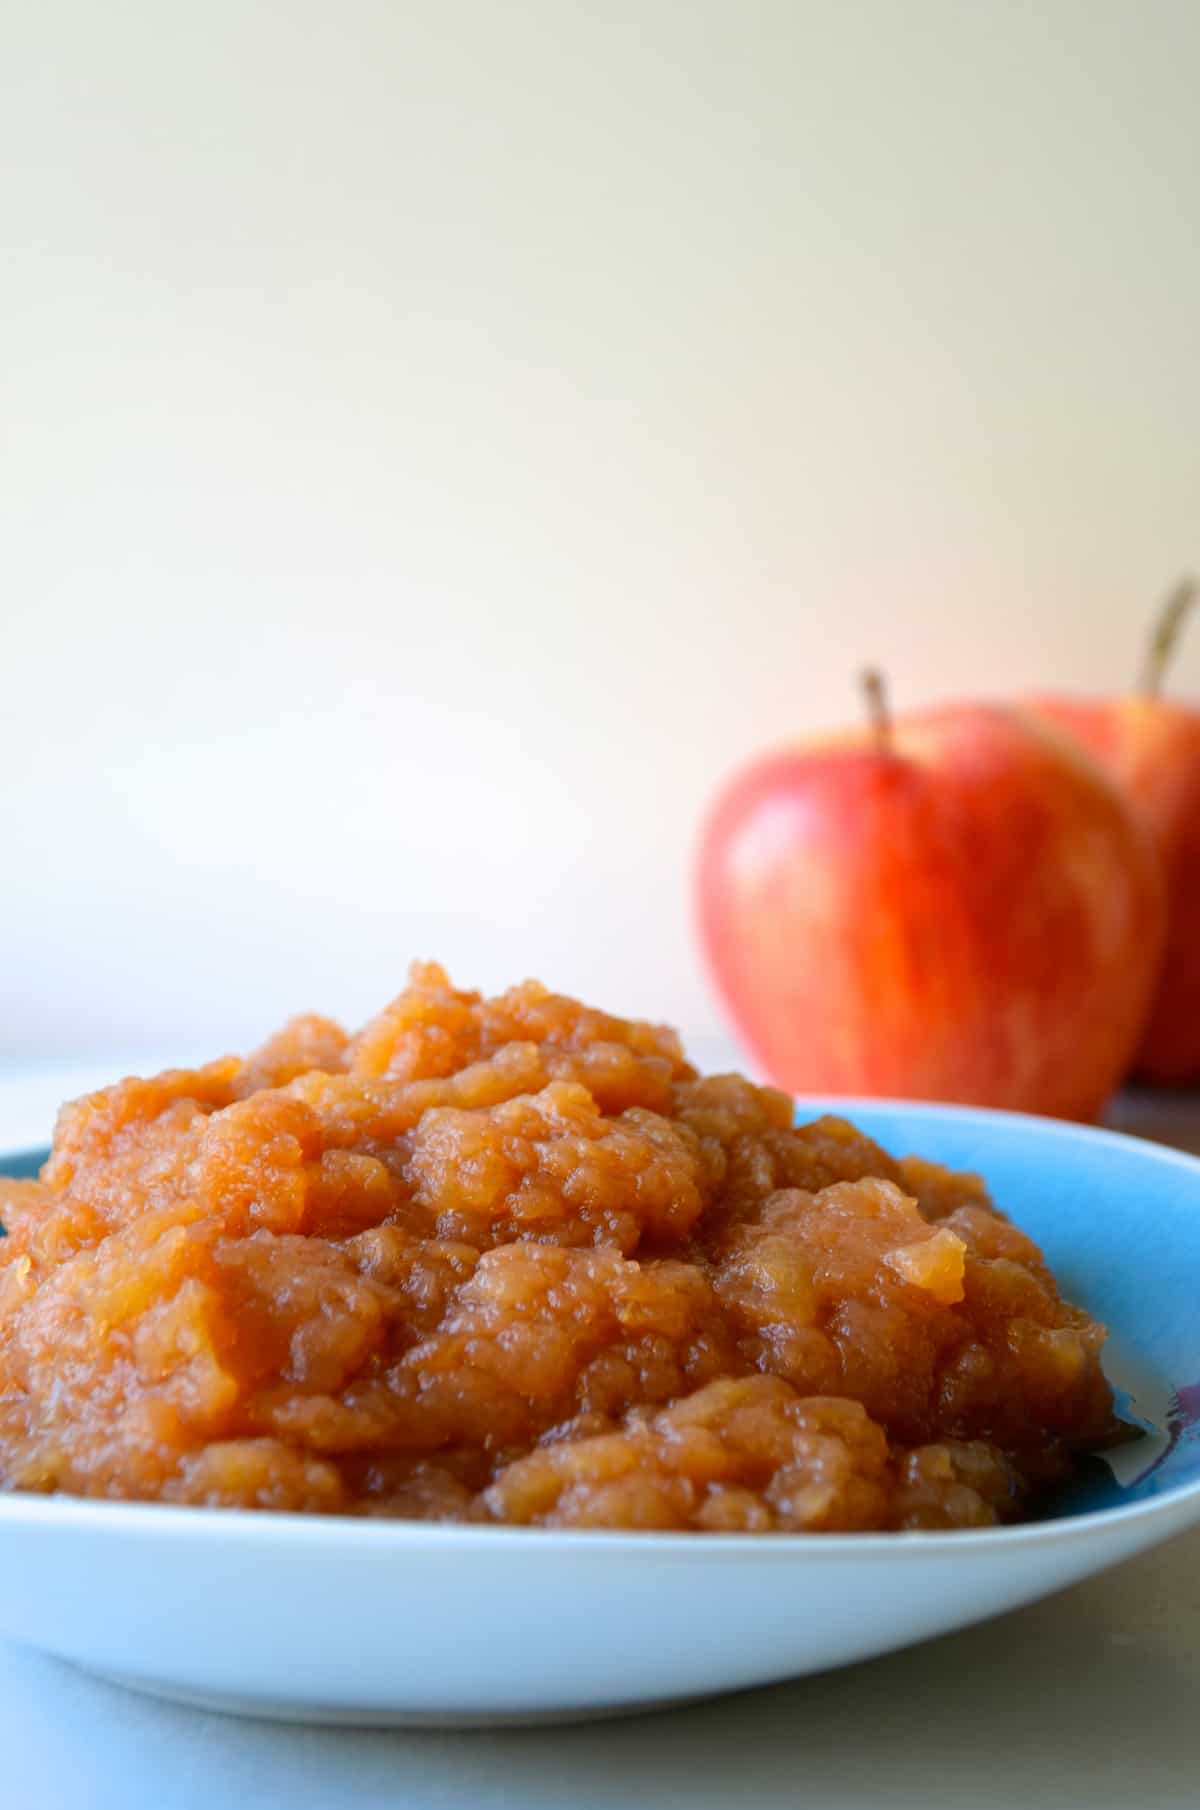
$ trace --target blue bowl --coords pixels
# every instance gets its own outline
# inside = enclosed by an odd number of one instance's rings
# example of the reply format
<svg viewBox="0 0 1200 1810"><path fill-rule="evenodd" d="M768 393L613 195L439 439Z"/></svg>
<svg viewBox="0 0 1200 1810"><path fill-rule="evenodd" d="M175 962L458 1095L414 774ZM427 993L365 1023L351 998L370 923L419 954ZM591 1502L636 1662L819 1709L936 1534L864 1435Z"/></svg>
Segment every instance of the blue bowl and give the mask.
<svg viewBox="0 0 1200 1810"><path fill-rule="evenodd" d="M1200 1482L1200 1159L1137 1138L1054 1120L966 1107L865 1099L806 1098L797 1102L798 1122L830 1110L847 1117L894 1154L916 1154L983 1175L997 1205L1039 1244L1066 1297L1086 1308L1110 1328L1104 1363L1123 1418L1142 1429L1140 1438L1090 1461L1072 1487L1045 1506L1056 1518L1127 1506ZM35 1176L47 1153L43 1150L0 1157L0 1175Z"/></svg>
<svg viewBox="0 0 1200 1810"><path fill-rule="evenodd" d="M19 1178L30 1178L36 1176L49 1153L46 1149L32 1152L0 1157L0 1176Z"/></svg>

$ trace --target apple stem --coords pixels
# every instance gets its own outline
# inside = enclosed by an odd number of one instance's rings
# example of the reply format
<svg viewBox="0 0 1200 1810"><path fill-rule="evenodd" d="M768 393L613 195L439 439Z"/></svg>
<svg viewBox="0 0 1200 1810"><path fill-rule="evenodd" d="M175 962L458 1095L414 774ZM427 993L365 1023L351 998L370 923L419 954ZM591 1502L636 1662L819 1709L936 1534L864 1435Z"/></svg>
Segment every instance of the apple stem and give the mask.
<svg viewBox="0 0 1200 1810"><path fill-rule="evenodd" d="M1152 698L1159 695L1167 668L1173 655L1183 623L1197 599L1198 589L1197 581L1191 577L1185 577L1177 583L1168 596L1156 620L1147 649L1141 686L1142 695Z"/></svg>
<svg viewBox="0 0 1200 1810"><path fill-rule="evenodd" d="M861 673L861 683L866 703L868 717L874 736L878 753L886 755L892 753L892 722L884 676L878 668L868 667Z"/></svg>

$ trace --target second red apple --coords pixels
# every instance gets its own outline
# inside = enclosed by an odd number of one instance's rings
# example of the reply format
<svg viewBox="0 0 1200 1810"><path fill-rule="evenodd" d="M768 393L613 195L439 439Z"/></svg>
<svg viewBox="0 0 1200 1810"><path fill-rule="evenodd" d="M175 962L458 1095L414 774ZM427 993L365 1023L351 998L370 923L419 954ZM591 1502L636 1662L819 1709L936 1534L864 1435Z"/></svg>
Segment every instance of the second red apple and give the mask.
<svg viewBox="0 0 1200 1810"><path fill-rule="evenodd" d="M1180 628L1198 593L1194 581L1184 580L1169 597L1152 638L1141 686L1122 696L1092 698L1061 695L1037 699L1033 706L1079 738L1135 807L1143 813L1162 858L1167 883L1168 929L1160 975L1133 1059L1135 1073L1151 1082L1180 1085L1200 1080L1200 709L1162 695L1163 677Z"/></svg>

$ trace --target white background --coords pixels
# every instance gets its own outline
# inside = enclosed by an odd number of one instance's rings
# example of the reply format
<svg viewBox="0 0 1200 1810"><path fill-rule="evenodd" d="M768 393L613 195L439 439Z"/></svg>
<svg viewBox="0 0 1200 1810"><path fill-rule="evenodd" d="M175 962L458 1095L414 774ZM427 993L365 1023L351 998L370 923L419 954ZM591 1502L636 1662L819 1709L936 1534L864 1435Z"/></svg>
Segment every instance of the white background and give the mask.
<svg viewBox="0 0 1200 1810"><path fill-rule="evenodd" d="M724 0L256 1L8 0L0 27L0 774L0 1052L10 1060L239 1045L305 1004L361 1017L397 987L410 954L439 954L465 983L501 984L527 973L713 1037L719 1023L690 939L687 869L697 818L720 775L758 746L846 718L863 658L886 662L899 701L1058 682L1113 686L1132 676L1141 626L1162 587L1200 555L1199 9L1191 1ZM1200 682L1200 633L1180 660L1180 687Z"/></svg>

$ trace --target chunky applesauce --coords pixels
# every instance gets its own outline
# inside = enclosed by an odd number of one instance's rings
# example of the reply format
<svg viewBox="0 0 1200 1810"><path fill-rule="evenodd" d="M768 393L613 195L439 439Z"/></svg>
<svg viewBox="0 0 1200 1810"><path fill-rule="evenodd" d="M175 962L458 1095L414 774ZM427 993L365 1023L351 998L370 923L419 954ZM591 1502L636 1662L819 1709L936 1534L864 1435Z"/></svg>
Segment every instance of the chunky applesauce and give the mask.
<svg viewBox="0 0 1200 1810"><path fill-rule="evenodd" d="M980 1179L886 1152L838 1117L794 1127L789 1099L735 1075L698 1077L670 1030L608 1016L528 982L495 999L456 990L434 965L414 967L407 990L353 1038L323 1017L298 1017L252 1056L118 1084L64 1107L41 1179L0 1185L0 1486L101 1497L538 1526L761 1532L973 1527L1013 1517L1117 1428L1099 1358L1105 1329L1062 1299L1036 1247L992 1206Z"/></svg>

